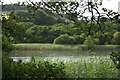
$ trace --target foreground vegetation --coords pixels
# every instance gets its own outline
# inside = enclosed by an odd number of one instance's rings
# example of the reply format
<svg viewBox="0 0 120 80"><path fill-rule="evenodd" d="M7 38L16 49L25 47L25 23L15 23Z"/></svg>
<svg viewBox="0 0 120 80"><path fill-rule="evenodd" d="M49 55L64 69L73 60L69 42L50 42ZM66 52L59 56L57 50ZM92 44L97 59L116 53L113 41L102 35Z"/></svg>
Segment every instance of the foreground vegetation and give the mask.
<svg viewBox="0 0 120 80"><path fill-rule="evenodd" d="M17 62L16 62L9 58L3 58L3 75L3 79L8 78L24 78L41 79L41 80L45 78L48 79L54 80L58 79L59 80L63 78L115 78L117 79L119 74L118 73L118 69L117 69L112 61L109 57L101 57L97 58L97 57L90 59L86 59L82 58L76 61L74 58L72 58L69 60L63 61L59 59L55 62L56 61L51 61L51 58L46 59L42 58L38 60L35 60L35 56L34 58L33 56L29 62L22 62L22 60L20 60Z"/></svg>
<svg viewBox="0 0 120 80"><path fill-rule="evenodd" d="M96 20L97 17L92 14L91 17L92 16L90 20L87 16L83 16L84 12L79 11L80 13L76 12L77 7L79 7L79 3L78 2L76 6L76 2L72 2L67 6L71 7L70 11L74 11L72 13L68 11L64 10L65 7L67 4L66 2L50 3L43 2L43 7L44 5L46 9L41 10L39 5L39 9L37 4L35 7L36 2L35 4L31 6L30 4L25 6L28 8L28 13L25 11L13 11L7 15L2 15L2 34L3 32L2 39L2 50L4 56L3 57L3 63L2 61L3 67L3 79L8 78L34 78L32 79L41 78L49 78L53 80L53 79L58 78L58 79L65 78L116 78L120 76L120 53L113 52L111 55L111 60L108 58L94 58L86 60L83 58L77 61L73 61L72 59L69 61L63 62L65 61L59 61L59 59L56 63L49 60L45 61L47 60L42 59L36 62L33 56L30 62L23 63L21 59L17 62L16 62L11 59L10 59L8 55L5 55L5 53L10 54L10 52L16 49L14 45L19 46L19 49L31 50L34 46L34 50L38 49L55 50L69 49L76 50L87 50L91 49L96 51L98 47L99 50L110 50L120 48L114 45L120 45L120 30L118 17L119 15L111 10L106 10L108 9L102 8L102 9L106 14L102 16L100 12L99 14L98 7L98 5L103 5L100 3L101 4L90 2L85 3L85 7L87 7L86 10L93 14L93 10L97 11L99 15L97 21ZM12 43L55 43L51 45L52 44L48 44L40 46L36 45L32 45L32 46L29 44L25 46L17 44L12 45L14 44ZM58 15L48 16L49 12L50 8L54 8L53 7L55 8L59 15L59 13L64 17L62 18ZM72 47L71 45L53 45L55 44L72 44ZM80 45L82 46L77 45L73 45L73 44L83 44L87 45L88 46ZM109 44L115 44L112 46L105 46ZM80 15L82 19L78 20L78 18ZM47 8L49 4L49 10ZM63 15L60 10L62 10ZM64 5L64 6L60 6L60 5ZM53 12L55 11L51 11L51 13ZM107 15L107 17L104 16ZM90 10L91 7L91 12ZM53 16L58 16L56 17Z"/></svg>
<svg viewBox="0 0 120 80"><path fill-rule="evenodd" d="M19 50L37 50L44 51L42 50L46 51L50 51L48 50L53 51L83 51L81 50L85 51L83 50L88 50L88 46L84 45L69 45L55 44L47 44L33 43L20 43L18 44L13 44L17 47L18 47ZM94 50L104 50L104 51L108 50L112 51L113 50L117 50L120 45L96 45L91 49Z"/></svg>

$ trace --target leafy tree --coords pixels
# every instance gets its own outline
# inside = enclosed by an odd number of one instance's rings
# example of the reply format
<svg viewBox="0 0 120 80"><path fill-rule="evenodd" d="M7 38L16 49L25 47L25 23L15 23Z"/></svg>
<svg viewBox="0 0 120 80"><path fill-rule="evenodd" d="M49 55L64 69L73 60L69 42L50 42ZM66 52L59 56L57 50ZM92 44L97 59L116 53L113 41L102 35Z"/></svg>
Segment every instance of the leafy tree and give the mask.
<svg viewBox="0 0 120 80"><path fill-rule="evenodd" d="M90 35L89 35L84 42L84 44L88 46L88 50L92 48L93 48L94 44L94 42Z"/></svg>
<svg viewBox="0 0 120 80"><path fill-rule="evenodd" d="M31 14L24 10L20 10L16 11L16 14L14 14L18 17L17 22L32 22L32 14Z"/></svg>
<svg viewBox="0 0 120 80"><path fill-rule="evenodd" d="M75 41L74 38L73 38L66 34L62 34L64 35L61 35L55 39L53 43L56 44L74 44Z"/></svg>
<svg viewBox="0 0 120 80"><path fill-rule="evenodd" d="M32 22L37 25L48 25L46 26L52 25L56 23L66 23L67 25L67 22L65 22L65 19L59 17L55 17L47 14L48 13L44 13L46 12L44 11L40 9L38 10L34 13L28 13L28 11L26 10L20 10L16 11L16 16L18 17L17 22Z"/></svg>
<svg viewBox="0 0 120 80"><path fill-rule="evenodd" d="M100 41L99 40L98 38L93 38L94 45L95 44L97 44L98 45Z"/></svg>
<svg viewBox="0 0 120 80"><path fill-rule="evenodd" d="M16 24L16 29L17 27L16 31L18 32L14 38L15 41L20 43L23 42L21 43L26 42L26 36L27 38L26 30L32 27L33 25L34 27L34 24L30 22L20 22ZM18 35L19 35L19 36L18 37Z"/></svg>
<svg viewBox="0 0 120 80"><path fill-rule="evenodd" d="M115 40L115 44L116 44L120 45L120 32L115 32L113 36L114 40Z"/></svg>
<svg viewBox="0 0 120 80"><path fill-rule="evenodd" d="M11 51L17 49L11 44L14 43L14 41L13 36L14 38L17 32L16 29L16 21L13 19L15 19L14 12L12 12L9 14L9 18L6 18L6 17L2 15L2 35L3 33L2 40L2 51L6 53L10 53Z"/></svg>
<svg viewBox="0 0 120 80"><path fill-rule="evenodd" d="M55 24L51 26L43 26L35 25L30 28L29 27L26 31L26 40L24 41L28 42L26 41L30 42L34 42L47 43L53 43L54 39L62 34L66 34L65 33L70 35L71 36L75 34L72 32L72 27L75 25L71 24L66 25L61 23L59 24Z"/></svg>
<svg viewBox="0 0 120 80"><path fill-rule="evenodd" d="M73 36L75 40L75 44L83 44L85 40L86 35L85 37L84 33L80 34L82 35L73 35Z"/></svg>
<svg viewBox="0 0 120 80"><path fill-rule="evenodd" d="M34 7L38 7L42 9L47 12L47 13L52 14L56 13L62 17L65 17L75 22L75 24L79 21L78 18L82 21L83 21L84 24L89 23L89 26L84 29L84 27L81 27L81 29L85 32L87 32L87 36L93 34L93 31L95 22L97 23L98 27L97 26L99 32L100 30L104 35L103 27L102 23L106 22L107 20L112 21L117 20L117 19L119 15L118 13L114 12L111 10L107 10L106 8L102 8L103 11L107 13L104 15L102 15L98 9L98 7L102 5L102 1L101 0L97 0L93 1L89 0L86 2L87 1L76 2L78 1L74 2L60 2L62 1L54 2L46 2L44 1L40 2L33 3L35 2L29 1L32 3L31 6L34 10ZM83 15L86 12L88 12L86 11L90 12L91 15L90 18L87 17ZM81 8L85 9L83 11L79 10L79 11L76 9ZM99 15L97 16L93 15L95 14ZM44 8L42 7L40 6L44 6ZM80 25L79 23L78 25ZM39 6L38 4L39 3ZM108 17L105 17L106 16Z"/></svg>

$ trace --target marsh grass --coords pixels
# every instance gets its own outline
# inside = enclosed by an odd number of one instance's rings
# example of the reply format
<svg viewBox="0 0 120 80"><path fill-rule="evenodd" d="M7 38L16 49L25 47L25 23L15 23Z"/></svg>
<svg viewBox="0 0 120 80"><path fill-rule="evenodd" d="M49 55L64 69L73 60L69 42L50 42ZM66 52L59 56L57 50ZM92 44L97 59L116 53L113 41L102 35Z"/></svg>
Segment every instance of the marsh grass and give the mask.
<svg viewBox="0 0 120 80"><path fill-rule="evenodd" d="M60 50L65 51L81 51L88 50L87 46L85 45L67 45L53 44L46 44L32 43L23 43L19 44L13 44L19 48L19 50L32 50L47 51L62 51ZM117 50L119 45L95 45L92 50Z"/></svg>
<svg viewBox="0 0 120 80"><path fill-rule="evenodd" d="M46 61L47 61L52 64L57 63L57 64L61 64L61 62L64 63L65 67L64 70L66 74L68 77L69 78L118 78L118 73L119 75L118 71L119 71L115 66L111 59L110 60L109 56L105 56L97 57L95 56L91 58L88 57L88 59L84 58L84 56L83 56L80 58L78 59L77 57L77 60L75 59L76 57L72 57L66 60L62 60L58 58L53 60L52 57L49 56L48 58L45 58L39 55L39 56L34 58L36 58L36 62L38 65L39 60L43 62ZM41 58L41 59L39 58L40 56Z"/></svg>
<svg viewBox="0 0 120 80"><path fill-rule="evenodd" d="M4 65L3 70L7 72L3 72L3 76L4 78L7 77L6 75L9 75L9 77L16 78L17 76L17 78L21 77L26 78L40 78L38 77L42 76L42 78L49 78L47 77L48 75L50 79L51 77L58 78L118 78L118 70L115 66L111 59L107 56L97 57L95 56L91 58L88 57L87 59L85 58L84 57L84 56L76 60L75 57L71 57L71 58L66 60L56 59L53 60L52 57L45 58L40 55L36 57L33 56L29 61L30 62L25 62L21 60L22 61L15 62L13 61L12 63L10 59L4 61ZM11 69L12 73L9 72ZM7 66L8 65L10 66ZM9 73L11 74L8 74ZM48 74L49 73L51 74ZM29 75L31 76L28 76ZM44 75L46 76L43 76Z"/></svg>
<svg viewBox="0 0 120 80"><path fill-rule="evenodd" d="M67 74L71 75L68 77L75 78L117 78L118 71L115 67L113 62L111 61L109 57L100 57L98 58L97 57L90 59L86 59L82 58L76 61L72 60L70 60L65 63L66 65L66 69L65 69L67 73Z"/></svg>

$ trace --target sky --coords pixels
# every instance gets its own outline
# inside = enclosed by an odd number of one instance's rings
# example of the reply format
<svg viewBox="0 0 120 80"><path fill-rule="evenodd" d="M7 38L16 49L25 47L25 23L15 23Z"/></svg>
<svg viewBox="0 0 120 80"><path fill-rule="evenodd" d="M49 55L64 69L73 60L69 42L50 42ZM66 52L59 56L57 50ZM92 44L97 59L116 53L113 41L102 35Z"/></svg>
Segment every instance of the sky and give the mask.
<svg viewBox="0 0 120 80"><path fill-rule="evenodd" d="M100 7L102 7L112 10L116 12L118 12L118 3L120 0L103 0L103 5ZM23 1L29 1L27 0L2 0L3 2L7 4L12 3L17 3L18 1L22 2ZM41 1L39 0L32 0L35 1Z"/></svg>

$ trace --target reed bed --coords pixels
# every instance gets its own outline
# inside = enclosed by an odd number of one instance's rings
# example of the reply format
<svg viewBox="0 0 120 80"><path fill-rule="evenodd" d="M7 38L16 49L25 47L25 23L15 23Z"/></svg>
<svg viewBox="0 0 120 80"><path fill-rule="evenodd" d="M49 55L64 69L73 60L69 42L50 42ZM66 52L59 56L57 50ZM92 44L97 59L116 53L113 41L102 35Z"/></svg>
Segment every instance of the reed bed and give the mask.
<svg viewBox="0 0 120 80"><path fill-rule="evenodd" d="M23 66L24 70L27 70L29 67L35 66L33 68L38 70L41 69L42 69L42 64L40 68L40 63L41 61L43 65L45 63L46 66L46 62L48 64L47 67L53 70L48 71L52 74L54 74L54 76L56 75L56 78L62 75L63 76L63 71L65 76L66 74L66 77L61 77L62 78L68 78L72 79L72 78L76 79L79 78L77 79L82 78L104 78L102 79L108 78L112 78L119 79L118 75L120 75L118 72L119 71L115 66L111 59L107 56L106 57L104 56L101 57L95 57L90 59L86 59L83 57L79 59L75 60L74 57L71 58L67 60L56 59L52 60L50 57L45 59L44 57L40 59L36 57L37 58L32 59L32 57L29 62L26 63L27 65L28 63L32 66L25 67L27 68L25 69ZM40 72L33 72L35 73L37 74L42 73ZM55 70L53 66L53 69L52 66L53 64L56 68ZM17 69L16 67L12 67L12 69ZM43 73L44 73L44 69L42 72ZM59 72L60 69L62 72ZM31 60L33 61L31 64ZM16 66L20 66L18 65L16 64ZM28 72L28 73L32 73L32 72ZM55 74L59 74L60 75L57 75ZM24 65L26 64L24 63L23 63ZM21 67L20 71L22 69ZM59 70L56 69L59 68ZM17 75L19 73L18 71ZM39 69L38 67L39 64ZM12 75L14 74L13 72ZM25 74L28 75L30 74ZM56 72L58 73L55 73ZM47 79L47 76L46 77Z"/></svg>
<svg viewBox="0 0 120 80"><path fill-rule="evenodd" d="M120 74L118 74L118 70L116 68L113 62L111 61L109 57L100 57L98 58L97 57L90 59L86 59L82 58L76 61L72 60L72 59L68 61L66 61L66 69L65 69L67 73L67 74L71 75L68 77L73 78L117 78L117 76L120 75Z"/></svg>
<svg viewBox="0 0 120 80"><path fill-rule="evenodd" d="M42 50L47 51L62 51L60 50L65 51L87 51L88 49L89 48L85 45L68 45L54 44L50 44L46 43L48 44L34 43L22 43L18 44L14 44L15 46L19 48L19 50L35 50L44 51ZM120 46L120 45L93 45L95 46L91 49L95 51L96 50L104 50L102 51L110 50L110 51L114 50L118 50L118 49Z"/></svg>
<svg viewBox="0 0 120 80"><path fill-rule="evenodd" d="M64 60L58 59L60 58L52 60L52 58L50 58L50 57L46 59L42 58L41 60L49 61L51 63L55 63L60 64L58 63L63 62L65 66L65 68L64 69L69 79L70 78L114 78L118 79L117 78L119 79L118 75L120 75L119 72L119 70L117 69L112 61L109 56L105 56L97 57L96 56L93 58L87 58L89 59L84 58L84 56L80 58L76 60L77 59L73 59L76 57L71 57L70 59Z"/></svg>

